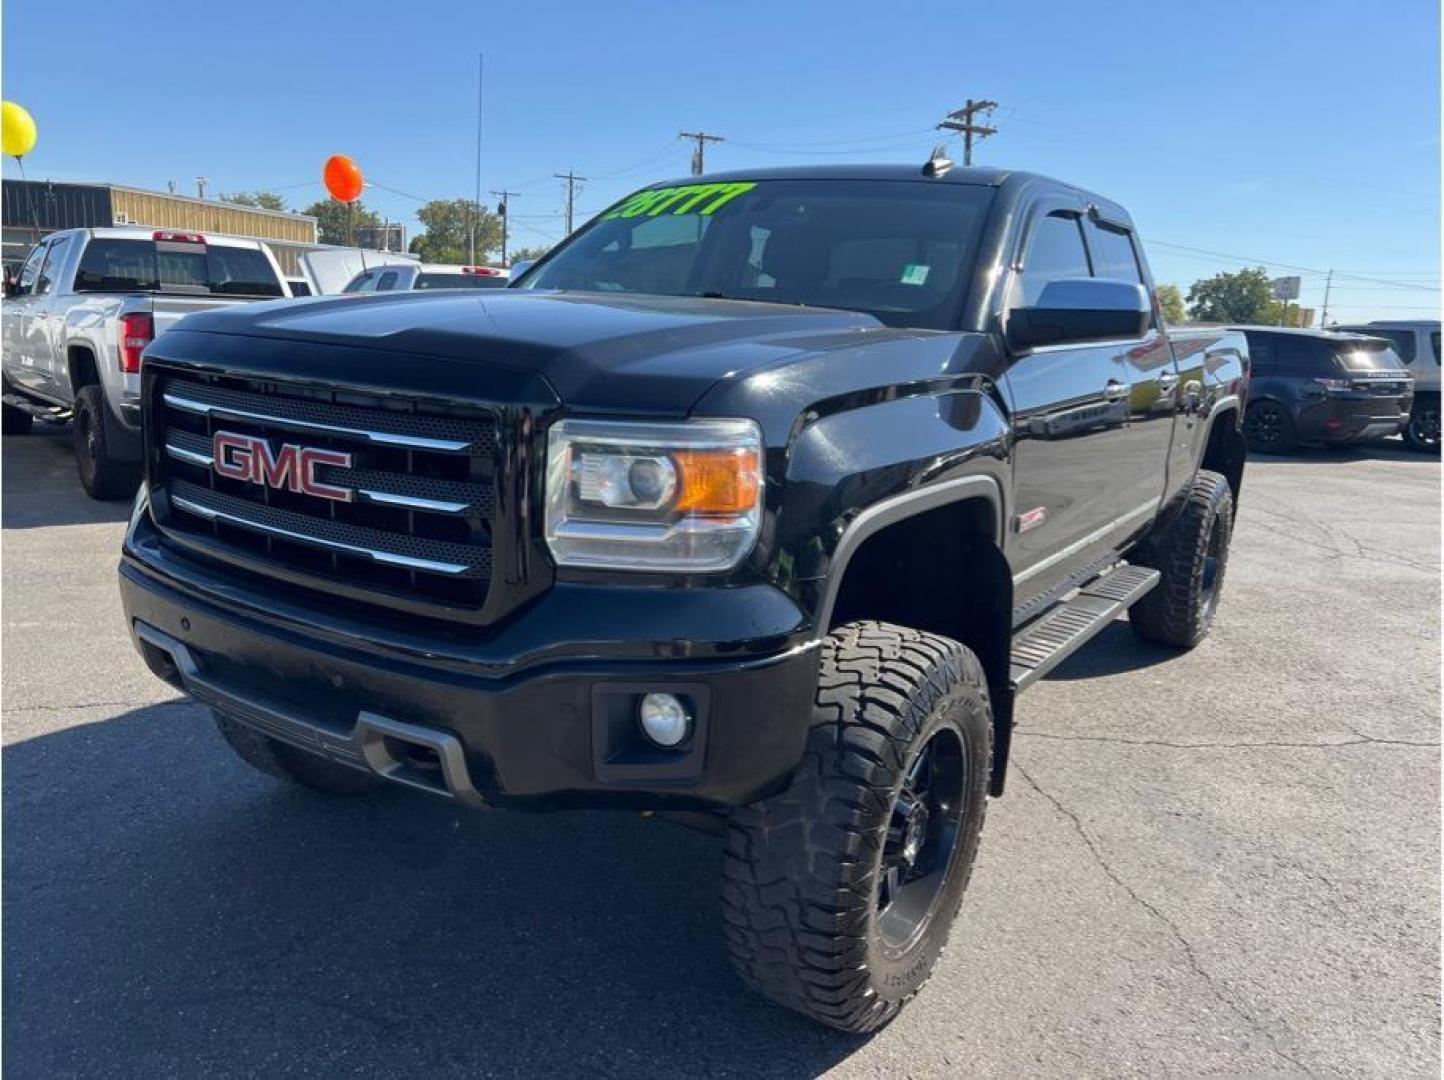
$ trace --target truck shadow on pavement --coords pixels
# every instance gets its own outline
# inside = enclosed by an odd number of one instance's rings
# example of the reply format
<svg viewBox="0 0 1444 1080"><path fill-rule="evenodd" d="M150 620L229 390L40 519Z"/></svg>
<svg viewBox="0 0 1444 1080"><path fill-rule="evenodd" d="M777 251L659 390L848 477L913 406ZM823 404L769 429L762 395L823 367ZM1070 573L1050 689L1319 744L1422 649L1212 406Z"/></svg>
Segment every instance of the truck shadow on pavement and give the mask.
<svg viewBox="0 0 1444 1080"><path fill-rule="evenodd" d="M753 997L727 967L717 893L721 851L715 839L625 813L479 814L396 788L363 799L335 799L286 788L234 760L200 707L174 701L15 743L4 749L4 1056L14 1076L337 1076L481 1075L674 1077L723 1071L748 1076L816 1076L860 1047L864 1040L827 1031Z"/></svg>
<svg viewBox="0 0 1444 1080"><path fill-rule="evenodd" d="M1176 659L1185 653L1181 650L1143 641L1137 637L1127 623L1126 617L1121 617L1110 624L1095 637L1045 676L1047 680L1064 681L1105 677L1149 667Z"/></svg>
<svg viewBox="0 0 1444 1080"><path fill-rule="evenodd" d="M6 529L33 528L55 525L89 524L126 521L133 500L102 502L88 497L80 484L72 447L72 434L69 425L37 424L29 435L3 437L3 487L0 491L0 526Z"/></svg>

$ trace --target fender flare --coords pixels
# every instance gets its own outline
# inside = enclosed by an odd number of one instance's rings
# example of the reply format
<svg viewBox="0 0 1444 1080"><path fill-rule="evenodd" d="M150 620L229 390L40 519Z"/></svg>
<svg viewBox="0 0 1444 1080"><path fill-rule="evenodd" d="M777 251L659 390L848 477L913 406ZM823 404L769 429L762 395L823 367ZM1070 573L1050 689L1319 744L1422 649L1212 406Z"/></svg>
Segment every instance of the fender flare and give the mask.
<svg viewBox="0 0 1444 1080"><path fill-rule="evenodd" d="M817 608L812 635L815 640L824 637L849 563L865 540L886 528L911 517L948 505L979 497L987 500L993 509L995 526L993 540L1001 552L1006 528L1005 501L1001 486L994 477L979 474L951 479L892 496L867 507L848 524L834 549L821 600Z"/></svg>

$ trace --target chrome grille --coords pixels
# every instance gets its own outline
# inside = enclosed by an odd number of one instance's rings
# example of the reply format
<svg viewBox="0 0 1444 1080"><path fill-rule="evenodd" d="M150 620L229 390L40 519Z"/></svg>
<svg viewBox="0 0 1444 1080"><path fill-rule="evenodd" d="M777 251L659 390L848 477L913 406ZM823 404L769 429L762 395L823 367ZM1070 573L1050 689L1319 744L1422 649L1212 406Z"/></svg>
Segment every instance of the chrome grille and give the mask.
<svg viewBox="0 0 1444 1080"><path fill-rule="evenodd" d="M496 509L497 419L492 409L449 407L394 397L306 387L281 382L174 374L156 371L152 401L153 481L166 492L160 526L173 537L222 559L231 556L251 569L273 563L289 579L310 578L322 589L329 581L363 589L378 598L479 608L485 603L492 567L491 539ZM222 475L213 470L213 438L220 430L264 441L274 455L284 443L349 454L351 465L321 464L315 470L316 481L350 490L351 499L344 501Z"/></svg>

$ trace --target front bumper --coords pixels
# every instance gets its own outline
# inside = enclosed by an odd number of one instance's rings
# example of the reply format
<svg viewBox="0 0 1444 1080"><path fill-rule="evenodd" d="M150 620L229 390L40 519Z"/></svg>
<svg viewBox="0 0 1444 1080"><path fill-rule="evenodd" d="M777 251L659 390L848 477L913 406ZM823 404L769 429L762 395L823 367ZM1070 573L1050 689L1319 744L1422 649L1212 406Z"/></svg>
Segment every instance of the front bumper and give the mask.
<svg viewBox="0 0 1444 1080"><path fill-rule="evenodd" d="M222 570L186 561L145 531L143 511L131 528L120 570L121 596L133 640L153 672L234 719L308 751L467 803L542 809L569 806L705 809L742 805L783 788L802 755L816 682L817 653L794 606L775 590L747 597L743 589L648 590L556 588L475 649L469 662L455 640L419 641L416 631L387 643L337 632L337 624L318 611L313 626L279 604L252 605ZM695 721L694 736L676 752L648 744L635 722L635 702L651 691L675 692L690 701ZM606 643L600 625L628 625L629 619L600 624L597 605L606 605L613 618L627 591L641 593L632 621L636 640ZM746 619L752 639L720 645L717 630L737 627ZM572 655L525 645L568 641ZM666 625L665 641L653 629Z"/></svg>

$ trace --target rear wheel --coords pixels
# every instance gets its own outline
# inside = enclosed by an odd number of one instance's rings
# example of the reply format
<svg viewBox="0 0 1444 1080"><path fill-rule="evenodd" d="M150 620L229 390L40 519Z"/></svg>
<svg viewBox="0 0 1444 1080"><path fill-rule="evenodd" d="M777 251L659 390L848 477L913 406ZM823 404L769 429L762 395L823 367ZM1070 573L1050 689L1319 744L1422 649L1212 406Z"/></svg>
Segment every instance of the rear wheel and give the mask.
<svg viewBox="0 0 1444 1080"><path fill-rule="evenodd" d="M276 778L325 794L350 796L369 793L380 786L381 781L370 773L339 764L268 737L218 712L213 714L219 731L235 753L253 767Z"/></svg>
<svg viewBox="0 0 1444 1080"><path fill-rule="evenodd" d="M5 435L24 435L31 431L34 419L31 413L6 403L0 405L0 421L4 421L0 431Z"/></svg>
<svg viewBox="0 0 1444 1080"><path fill-rule="evenodd" d="M1163 535L1150 541L1137 553L1136 561L1161 571L1161 581L1129 610L1129 620L1135 632L1143 639L1183 648L1193 648L1209 631L1216 611L1226 568L1233 521L1233 500L1227 479L1217 473L1201 469L1197 474L1182 511Z"/></svg>
<svg viewBox="0 0 1444 1080"><path fill-rule="evenodd" d="M76 459L82 486L92 498L107 501L125 499L134 495L140 479L139 463L119 460L113 456L108 443L105 413L106 406L103 391L99 385L87 385L77 393L74 407L73 426Z"/></svg>
<svg viewBox="0 0 1444 1080"><path fill-rule="evenodd" d="M805 755L788 790L736 812L729 825L723 892L729 952L743 980L767 997L827 1025L854 1033L874 1030L891 1020L929 977L960 906L983 823L991 755L991 712L984 674L975 656L962 645L944 638L887 624L866 622L844 626L825 638L815 706Z"/></svg>
<svg viewBox="0 0 1444 1080"><path fill-rule="evenodd" d="M1250 405L1245 416L1243 429L1248 448L1256 452L1277 454L1286 452L1295 446L1295 436L1293 422L1286 409L1274 400L1263 400Z"/></svg>
<svg viewBox="0 0 1444 1080"><path fill-rule="evenodd" d="M1415 399L1408 422L1402 433L1406 444L1415 451L1437 455L1440 451L1440 398L1436 395L1418 395Z"/></svg>

